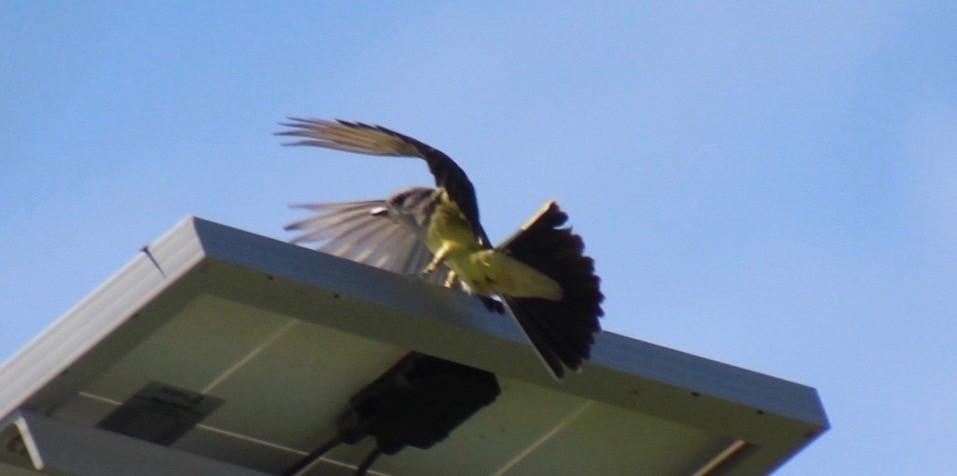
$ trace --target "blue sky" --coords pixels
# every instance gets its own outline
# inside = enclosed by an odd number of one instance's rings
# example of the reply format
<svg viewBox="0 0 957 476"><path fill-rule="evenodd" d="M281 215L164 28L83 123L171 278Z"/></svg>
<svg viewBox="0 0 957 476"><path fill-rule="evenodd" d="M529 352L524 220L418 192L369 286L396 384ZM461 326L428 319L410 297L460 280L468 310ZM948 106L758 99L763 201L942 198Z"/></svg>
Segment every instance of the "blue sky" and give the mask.
<svg viewBox="0 0 957 476"><path fill-rule="evenodd" d="M280 147L275 124L290 114L375 122L412 135L453 155L476 183L485 226L494 241L506 237L551 197L561 201L603 277L607 330L817 387L834 427L780 470L779 475L957 474L957 219L957 7L945 2L723 3L603 2L601 6L555 2L391 2L296 3L168 2L39 3L7 1L0 11L0 148L3 152L0 197L0 355L4 360L189 213L279 239L288 239L281 226L302 216L287 203L378 198L409 185L430 183L422 163Z"/></svg>

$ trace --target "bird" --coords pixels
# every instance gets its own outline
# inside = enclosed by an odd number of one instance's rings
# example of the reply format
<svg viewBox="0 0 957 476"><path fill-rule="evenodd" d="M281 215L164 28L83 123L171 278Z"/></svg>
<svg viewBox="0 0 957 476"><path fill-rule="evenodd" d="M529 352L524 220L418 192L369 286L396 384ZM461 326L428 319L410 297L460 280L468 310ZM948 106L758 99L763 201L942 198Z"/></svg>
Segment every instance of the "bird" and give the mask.
<svg viewBox="0 0 957 476"><path fill-rule="evenodd" d="M293 205L313 212L317 215L291 224L285 229L303 233L291 240L295 243L321 242L317 250L403 274L417 274L432 282L461 289L480 298L490 310L502 312L503 303L555 379L563 380L566 368L579 372L584 360L589 360L596 333L602 330L598 319L604 314L601 305L604 299L592 257L585 256L583 239L565 225L569 216L551 199L516 232L497 246L492 246L479 219L479 212L474 186L459 165L441 151L418 140L385 127L358 122L290 117L277 135L295 138L283 145L310 146L369 155L423 158L435 180L435 187L412 187L398 191L386 199L334 203Z"/></svg>

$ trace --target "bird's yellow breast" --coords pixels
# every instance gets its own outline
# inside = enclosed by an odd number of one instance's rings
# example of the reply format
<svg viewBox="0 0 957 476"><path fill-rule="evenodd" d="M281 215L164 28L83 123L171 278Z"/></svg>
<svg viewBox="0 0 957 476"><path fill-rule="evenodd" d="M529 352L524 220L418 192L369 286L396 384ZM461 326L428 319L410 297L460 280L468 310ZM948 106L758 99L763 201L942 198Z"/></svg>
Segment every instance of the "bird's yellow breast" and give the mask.
<svg viewBox="0 0 957 476"><path fill-rule="evenodd" d="M442 199L435 209L426 231L425 241L428 248L434 254L444 247L452 251L463 251L467 252L481 250L482 246L476 239L471 226L457 206L443 195Z"/></svg>
<svg viewBox="0 0 957 476"><path fill-rule="evenodd" d="M517 297L535 297L559 301L563 295L562 287L548 276L529 266L497 250L484 247L476 240L475 235L469 223L456 205L443 193L426 231L425 241L428 248L434 255L444 256L444 264L453 271L472 293L489 296L496 294Z"/></svg>

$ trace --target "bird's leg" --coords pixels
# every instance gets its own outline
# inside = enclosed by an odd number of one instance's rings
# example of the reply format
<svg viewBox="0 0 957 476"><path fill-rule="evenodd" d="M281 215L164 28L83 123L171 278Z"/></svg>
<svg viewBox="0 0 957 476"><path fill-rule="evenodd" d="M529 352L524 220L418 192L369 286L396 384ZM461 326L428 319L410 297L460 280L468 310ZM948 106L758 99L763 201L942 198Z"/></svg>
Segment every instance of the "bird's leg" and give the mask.
<svg viewBox="0 0 957 476"><path fill-rule="evenodd" d="M435 271L440 264L444 261L449 251L448 247L442 247L435 255L432 260L421 273L423 277L428 275Z"/></svg>
<svg viewBox="0 0 957 476"><path fill-rule="evenodd" d="M454 271L450 271L444 284L446 286L444 287L453 288L458 281L458 277L456 273Z"/></svg>

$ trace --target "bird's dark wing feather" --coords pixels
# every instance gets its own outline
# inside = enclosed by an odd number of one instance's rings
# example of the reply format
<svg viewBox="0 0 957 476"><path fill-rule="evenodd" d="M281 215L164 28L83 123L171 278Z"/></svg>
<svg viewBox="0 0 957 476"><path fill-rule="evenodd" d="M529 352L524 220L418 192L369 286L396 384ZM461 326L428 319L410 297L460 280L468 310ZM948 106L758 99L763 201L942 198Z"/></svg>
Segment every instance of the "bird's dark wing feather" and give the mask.
<svg viewBox="0 0 957 476"><path fill-rule="evenodd" d="M491 245L480 223L478 208L474 187L463 170L447 155L439 150L413 138L384 127L355 122L297 118L289 118L290 122L281 124L292 129L277 133L278 135L302 138L285 145L307 145L370 155L416 157L424 159L435 179L436 186L445 189L450 197L459 207L471 225L476 238L487 247Z"/></svg>

